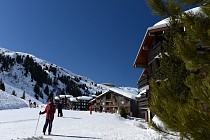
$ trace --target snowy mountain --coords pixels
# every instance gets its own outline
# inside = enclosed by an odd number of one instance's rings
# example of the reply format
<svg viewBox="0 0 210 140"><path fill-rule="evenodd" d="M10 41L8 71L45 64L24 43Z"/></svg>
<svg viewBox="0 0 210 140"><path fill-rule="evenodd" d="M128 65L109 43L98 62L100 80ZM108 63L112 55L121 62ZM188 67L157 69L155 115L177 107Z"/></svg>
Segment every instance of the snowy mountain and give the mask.
<svg viewBox="0 0 210 140"><path fill-rule="evenodd" d="M26 96L25 97L26 100L35 100L38 104L42 103L46 103L47 99L53 96L64 95L72 95L75 97L83 95L90 96L97 94L109 89L109 87L107 86L95 83L94 81L86 77L75 74L70 71L51 63L36 57L30 54L19 52L14 52L4 48L0 48L0 83L4 83L5 90L9 95L14 94L18 97ZM136 93L137 89L133 88L128 88L124 87L124 89L128 90L132 89L132 91Z"/></svg>

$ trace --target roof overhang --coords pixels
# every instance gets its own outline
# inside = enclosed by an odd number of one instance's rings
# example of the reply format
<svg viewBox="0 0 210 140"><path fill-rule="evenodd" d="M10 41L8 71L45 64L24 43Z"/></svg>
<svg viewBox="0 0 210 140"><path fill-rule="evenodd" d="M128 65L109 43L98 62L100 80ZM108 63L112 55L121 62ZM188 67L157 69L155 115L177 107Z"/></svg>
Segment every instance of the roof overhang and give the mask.
<svg viewBox="0 0 210 140"><path fill-rule="evenodd" d="M140 46L140 48L138 52L135 60L133 66L134 64L134 68L146 68L148 63L148 53L149 47L152 43L152 38L154 34L154 33L164 31L168 29L169 27L168 28L167 24L163 24L161 25L153 26L148 28L146 32L143 40Z"/></svg>

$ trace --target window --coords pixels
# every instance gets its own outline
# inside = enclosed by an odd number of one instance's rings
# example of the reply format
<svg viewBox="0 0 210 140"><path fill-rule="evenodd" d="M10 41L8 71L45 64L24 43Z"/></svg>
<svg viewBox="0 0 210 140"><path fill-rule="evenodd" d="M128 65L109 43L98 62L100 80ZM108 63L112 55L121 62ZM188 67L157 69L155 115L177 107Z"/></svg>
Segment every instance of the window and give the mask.
<svg viewBox="0 0 210 140"><path fill-rule="evenodd" d="M106 99L111 99L111 94L109 93L106 94Z"/></svg>

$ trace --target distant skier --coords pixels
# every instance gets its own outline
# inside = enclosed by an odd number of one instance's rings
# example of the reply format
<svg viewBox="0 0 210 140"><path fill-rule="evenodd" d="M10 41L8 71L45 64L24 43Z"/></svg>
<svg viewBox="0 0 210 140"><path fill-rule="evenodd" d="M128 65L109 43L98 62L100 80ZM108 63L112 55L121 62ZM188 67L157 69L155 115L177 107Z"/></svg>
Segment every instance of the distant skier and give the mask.
<svg viewBox="0 0 210 140"><path fill-rule="evenodd" d="M58 112L58 117L62 117L63 115L63 114L62 110L63 106L61 102L58 102L57 106Z"/></svg>
<svg viewBox="0 0 210 140"><path fill-rule="evenodd" d="M36 102L34 100L34 104L33 102L34 106L35 109L37 106Z"/></svg>
<svg viewBox="0 0 210 140"><path fill-rule="evenodd" d="M48 104L45 109L45 111L41 112L41 110L39 114L42 115L40 114L45 114L46 112L46 119L43 129L43 133L45 136L45 133L48 126L48 132L49 136L51 134L53 119L54 121L54 114L56 110L56 108L53 102L54 101L49 100L48 103ZM49 124L49 128L48 125L48 123Z"/></svg>
<svg viewBox="0 0 210 140"><path fill-rule="evenodd" d="M32 103L30 99L29 101L29 107L31 108L32 107Z"/></svg>
<svg viewBox="0 0 210 140"><path fill-rule="evenodd" d="M91 104L89 108L90 110L90 114L92 114L92 106Z"/></svg>
<svg viewBox="0 0 210 140"><path fill-rule="evenodd" d="M103 108L100 104L99 110L100 114L103 110Z"/></svg>

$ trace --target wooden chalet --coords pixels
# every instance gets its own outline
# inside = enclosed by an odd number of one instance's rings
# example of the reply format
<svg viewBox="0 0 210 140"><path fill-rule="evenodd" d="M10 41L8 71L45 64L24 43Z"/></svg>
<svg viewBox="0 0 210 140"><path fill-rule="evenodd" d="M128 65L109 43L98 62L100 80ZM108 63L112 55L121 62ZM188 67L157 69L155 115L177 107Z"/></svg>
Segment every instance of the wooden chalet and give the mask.
<svg viewBox="0 0 210 140"><path fill-rule="evenodd" d="M91 101L92 97L86 96L78 96L77 98L76 96L77 102L75 102L75 104L76 110L87 111L88 111L91 104L90 103L90 99Z"/></svg>
<svg viewBox="0 0 210 140"><path fill-rule="evenodd" d="M78 99L77 101L76 97L72 97L68 100L70 100L69 109L72 110L76 110L77 109L77 105Z"/></svg>
<svg viewBox="0 0 210 140"><path fill-rule="evenodd" d="M139 95L137 95L137 97L139 105L139 117L143 118L147 121L150 119L152 114L150 113L149 106L150 91L149 88L149 79L152 77L158 81L157 77L154 71L154 66L159 63L159 58L161 57L161 53L160 52L162 43L164 39L162 35L167 30L170 28L166 25L169 23L169 18L167 18L157 23L153 26L148 28L146 32L143 40L141 44L135 60L134 63L134 68L139 68L143 69L142 73L138 81ZM188 10L184 12L194 12L199 11L199 7ZM185 28L181 27L184 32Z"/></svg>
<svg viewBox="0 0 210 140"><path fill-rule="evenodd" d="M104 107L103 108L103 112L113 113L117 113L119 108L120 107L124 107L126 110L127 114L128 114L131 116L137 117L138 113L137 103L136 99L136 95L130 92L129 92L116 88L112 87L114 88L110 88L108 91L104 92L95 98L96 99L91 100L93 110L95 111L99 111L100 106Z"/></svg>
<svg viewBox="0 0 210 140"><path fill-rule="evenodd" d="M56 96L55 98L55 102L57 105L57 102L61 102L63 106L63 109L80 110L85 111L89 110L90 105L90 101L92 98L93 97L86 96L82 96L74 97L71 95L58 95L60 96Z"/></svg>
<svg viewBox="0 0 210 140"><path fill-rule="evenodd" d="M147 121L150 119L151 115L149 108L149 99L150 95L149 84L149 79L152 77L156 78L156 76L154 72L154 65L159 62L160 51L162 42L164 38L161 36L168 28L167 23L168 19L164 19L153 26L148 28L146 32L143 40L140 46L138 53L134 62L134 68L139 68L143 69L142 73L137 83L138 83L139 93L137 96L139 111L138 117L143 118Z"/></svg>

